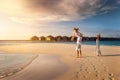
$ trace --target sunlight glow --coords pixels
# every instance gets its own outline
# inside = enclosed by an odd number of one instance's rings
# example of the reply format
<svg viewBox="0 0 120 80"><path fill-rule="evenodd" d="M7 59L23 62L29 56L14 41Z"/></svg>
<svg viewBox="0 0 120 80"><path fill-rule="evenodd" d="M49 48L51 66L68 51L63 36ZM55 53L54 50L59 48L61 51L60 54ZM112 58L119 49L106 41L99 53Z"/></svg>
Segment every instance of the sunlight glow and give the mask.
<svg viewBox="0 0 120 80"><path fill-rule="evenodd" d="M21 4L20 0L4 0L0 1L0 11L7 14L14 14L18 13L22 11L22 2Z"/></svg>

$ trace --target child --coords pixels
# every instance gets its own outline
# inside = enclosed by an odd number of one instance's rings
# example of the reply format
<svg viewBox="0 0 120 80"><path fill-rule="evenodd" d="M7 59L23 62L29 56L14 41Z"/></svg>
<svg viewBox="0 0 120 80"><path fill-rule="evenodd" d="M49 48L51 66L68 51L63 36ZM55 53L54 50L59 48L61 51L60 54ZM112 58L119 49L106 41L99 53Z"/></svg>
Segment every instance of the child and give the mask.
<svg viewBox="0 0 120 80"><path fill-rule="evenodd" d="M97 56L101 56L100 45L100 34L98 34L97 37L96 42L96 46Z"/></svg>

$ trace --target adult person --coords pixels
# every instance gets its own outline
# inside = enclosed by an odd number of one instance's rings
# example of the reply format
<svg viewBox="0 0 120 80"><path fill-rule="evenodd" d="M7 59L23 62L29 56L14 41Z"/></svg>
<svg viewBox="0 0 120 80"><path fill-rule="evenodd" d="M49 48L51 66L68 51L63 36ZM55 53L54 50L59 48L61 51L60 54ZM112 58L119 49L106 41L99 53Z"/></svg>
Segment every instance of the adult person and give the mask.
<svg viewBox="0 0 120 80"><path fill-rule="evenodd" d="M74 38L77 37L77 41L76 48L77 56L78 58L80 54L80 58L82 56L81 45L83 34L79 32L79 28L77 27L75 27L73 31L73 35L72 36L71 41L74 41Z"/></svg>

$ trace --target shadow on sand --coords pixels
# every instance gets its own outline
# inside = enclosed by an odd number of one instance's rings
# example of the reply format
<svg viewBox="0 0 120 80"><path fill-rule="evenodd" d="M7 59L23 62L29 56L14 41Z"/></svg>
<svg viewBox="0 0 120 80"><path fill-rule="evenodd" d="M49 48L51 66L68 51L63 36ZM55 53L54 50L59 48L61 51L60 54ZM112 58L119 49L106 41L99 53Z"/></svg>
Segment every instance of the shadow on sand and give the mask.
<svg viewBox="0 0 120 80"><path fill-rule="evenodd" d="M110 54L106 55L101 55L104 57L116 57L120 56L120 54Z"/></svg>

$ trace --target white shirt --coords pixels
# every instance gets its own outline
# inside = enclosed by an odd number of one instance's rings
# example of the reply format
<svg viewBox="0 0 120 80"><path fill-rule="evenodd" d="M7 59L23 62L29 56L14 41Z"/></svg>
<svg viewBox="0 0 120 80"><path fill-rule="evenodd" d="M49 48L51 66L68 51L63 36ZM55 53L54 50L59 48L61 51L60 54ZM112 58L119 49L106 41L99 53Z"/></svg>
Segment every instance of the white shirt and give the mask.
<svg viewBox="0 0 120 80"><path fill-rule="evenodd" d="M82 40L82 37L80 35L82 34L79 32L75 32L74 30L73 35L73 36L77 37L77 44L81 44Z"/></svg>

